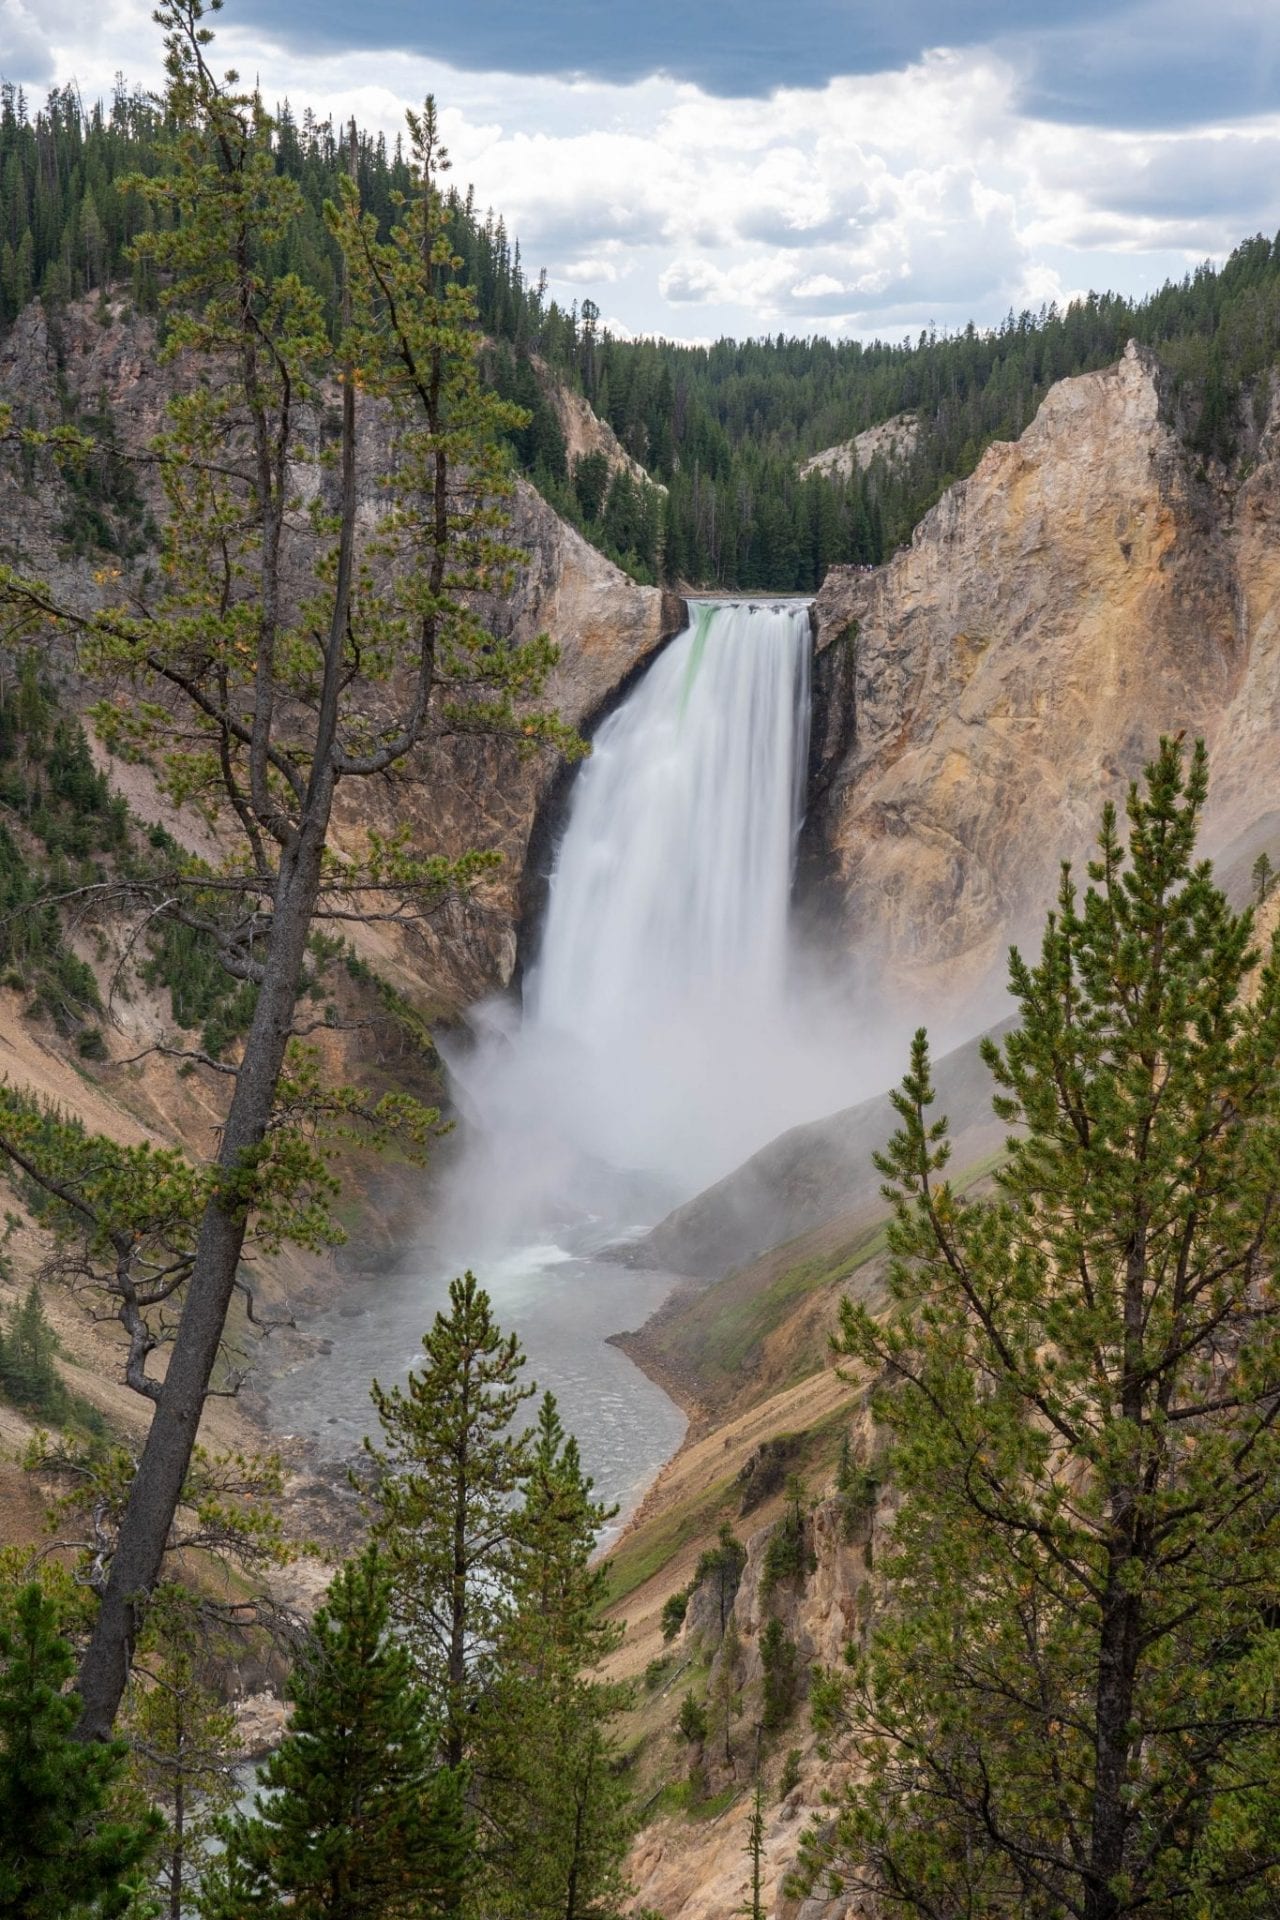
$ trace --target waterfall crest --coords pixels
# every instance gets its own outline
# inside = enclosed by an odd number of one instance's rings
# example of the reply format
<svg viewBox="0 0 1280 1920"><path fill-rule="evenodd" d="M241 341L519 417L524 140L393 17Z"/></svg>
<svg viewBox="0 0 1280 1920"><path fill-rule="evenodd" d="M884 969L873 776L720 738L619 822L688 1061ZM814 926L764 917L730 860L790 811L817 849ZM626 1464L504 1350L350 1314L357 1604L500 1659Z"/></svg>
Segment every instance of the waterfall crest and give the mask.
<svg viewBox="0 0 1280 1920"><path fill-rule="evenodd" d="M810 636L807 605L704 604L600 729L577 779L552 874L541 945L526 975L522 1019L500 1003L480 1011L475 1051L451 1064L469 1130L468 1157L479 1207L466 1208L473 1238L477 1216L555 1232L577 1213L617 1227L647 1219L727 1171L781 1128L813 1112L812 1084L788 1090L788 912L808 755Z"/></svg>

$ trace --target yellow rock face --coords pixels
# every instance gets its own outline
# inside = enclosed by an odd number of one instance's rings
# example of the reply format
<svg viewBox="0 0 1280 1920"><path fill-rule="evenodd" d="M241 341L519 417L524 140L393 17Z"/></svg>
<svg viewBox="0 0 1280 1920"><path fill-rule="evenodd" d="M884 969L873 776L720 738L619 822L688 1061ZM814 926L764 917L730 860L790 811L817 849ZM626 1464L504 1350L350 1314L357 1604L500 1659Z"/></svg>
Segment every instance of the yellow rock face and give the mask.
<svg viewBox="0 0 1280 1920"><path fill-rule="evenodd" d="M1252 474L1240 484L1205 474L1161 415L1159 366L1132 343L1118 366L1056 385L1020 442L991 446L973 476L950 490L917 529L910 547L874 574L835 570L817 600L819 683L846 680L842 726L830 723L810 835L834 880L833 905L843 942L867 954L903 1000L957 1008L992 980L1009 939L1035 932L1056 888L1059 860L1087 855L1104 799L1119 802L1165 732L1205 737L1211 752L1210 851L1280 804L1280 545L1280 409L1273 407Z"/></svg>

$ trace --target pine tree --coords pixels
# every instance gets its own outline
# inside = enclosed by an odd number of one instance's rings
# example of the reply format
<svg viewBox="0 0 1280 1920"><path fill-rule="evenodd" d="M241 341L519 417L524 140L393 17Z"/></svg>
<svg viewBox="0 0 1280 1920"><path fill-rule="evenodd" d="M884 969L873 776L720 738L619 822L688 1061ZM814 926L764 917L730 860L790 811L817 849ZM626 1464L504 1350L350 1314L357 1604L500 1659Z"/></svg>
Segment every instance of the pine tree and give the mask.
<svg viewBox="0 0 1280 1920"><path fill-rule="evenodd" d="M249 1916L290 1916L290 1920L425 1920L459 1911L467 1870L470 1837L459 1774L438 1767L427 1699L414 1681L410 1660L391 1630L390 1583L375 1551L369 1550L336 1575L287 1687L292 1709L285 1737L264 1768L254 1813L223 1822L224 1858L209 1874L200 1909L204 1920L249 1920Z"/></svg>
<svg viewBox="0 0 1280 1920"><path fill-rule="evenodd" d="M0 1339L0 1390L14 1405L45 1419L61 1424L71 1410L71 1397L54 1362L58 1349L57 1336L45 1315L38 1285L34 1280L20 1305L15 1306L7 1332Z"/></svg>
<svg viewBox="0 0 1280 1920"><path fill-rule="evenodd" d="M733 1725L742 1708L737 1669L741 1656L741 1642L735 1617L731 1612L713 1666L707 1701L708 1736L717 1744L726 1767L733 1764Z"/></svg>
<svg viewBox="0 0 1280 1920"><path fill-rule="evenodd" d="M1280 1338L1273 1281L1280 1254L1280 936L1258 971L1251 910L1235 915L1194 849L1208 784L1205 754L1167 741L1128 804L1128 854L1108 808L1083 903L1067 870L1035 966L1013 953L1010 978L1020 1024L984 1053L1011 1136L994 1197L962 1197L946 1182L946 1121L934 1120L927 1040L921 1031L896 1105L901 1125L881 1163L895 1193L891 1316L885 1324L846 1302L840 1343L885 1382L874 1403L894 1442L889 1468L901 1498L884 1567L888 1610L845 1702L868 1774L850 1791L830 1845L811 1841L808 1865L832 1867L905 1913L1226 1920L1274 1913L1280 1893L1280 1497Z"/></svg>
<svg viewBox="0 0 1280 1920"><path fill-rule="evenodd" d="M73 1738L78 1702L63 1689L75 1666L72 1648L58 1631L55 1605L34 1581L19 1591L0 1619L0 1912L9 1920L84 1920L121 1914L129 1901L129 1876L153 1848L161 1822L156 1814L135 1820L111 1812L111 1794L123 1767L126 1750L122 1742L86 1745Z"/></svg>
<svg viewBox="0 0 1280 1920"><path fill-rule="evenodd" d="M439 1117L403 1093L367 1101L352 1089L320 1088L320 1055L299 1046L294 1022L314 920L329 912L398 918L431 912L449 891L469 888L497 856L416 854L402 829L345 840L340 885L329 855L336 797L351 781L421 779L428 740L461 728L517 740L522 751L577 745L558 716L536 705L556 655L548 638L498 645L482 625L480 595L497 592L520 555L497 537L513 482L503 436L523 419L485 390L478 367L482 343L474 296L458 279L435 102L408 116L413 164L381 219L360 202L360 147L354 128L314 232L340 268L338 313L326 314L318 291L277 266L307 208L299 183L281 171L261 94L216 75L207 0L162 0L168 82L155 170L129 183L155 216L134 243L155 269L166 323L166 355L183 357L153 468L166 503L160 562L135 589L108 585L94 608L0 564L0 599L12 617L76 636L84 668L114 690L93 713L102 740L153 759L171 800L217 815L221 857L214 899L185 860L146 881L157 916L212 932L225 973L257 988L241 1060L229 1068L214 1153L200 1174L201 1209L169 1267L169 1293L148 1306L172 1326L172 1354L162 1377L145 1374L155 1335L127 1274L120 1293L143 1350L129 1381L152 1402L147 1436L79 1675L84 1733L107 1737L124 1691L145 1597L156 1587L235 1293L245 1285L246 1237L318 1243L335 1238L325 1140L337 1120L422 1153ZM301 421L331 383L340 393L332 488L300 515L292 462ZM391 432L396 456L382 479L376 533L359 511L358 473L374 439ZM112 1220L93 1217L95 1271L111 1274L127 1245ZM85 435L63 429L41 442L50 460L69 468L95 451ZM74 221L60 242L59 274L69 288L77 243Z"/></svg>
<svg viewBox="0 0 1280 1920"><path fill-rule="evenodd" d="M202 1677L195 1604L182 1588L164 1587L154 1595L122 1719L122 1732L130 1750L129 1778L141 1796L164 1812L166 1829L153 1861L152 1883L170 1920L180 1920L190 1912L206 1866L218 1819L228 1812L235 1798L234 1765L238 1750L235 1716Z"/></svg>
<svg viewBox="0 0 1280 1920"><path fill-rule="evenodd" d="M748 1821L748 1840L747 1849L750 1868L750 1884L748 1901L739 1911L751 1920L765 1920L762 1894L764 1837L763 1783L757 1780Z"/></svg>
<svg viewBox="0 0 1280 1920"><path fill-rule="evenodd" d="M800 1581L815 1564L806 1529L806 1490L800 1477L793 1473L788 1476L786 1484L787 1505L769 1538L761 1573L761 1596L766 1599L776 1586L785 1582Z"/></svg>
<svg viewBox="0 0 1280 1920"><path fill-rule="evenodd" d="M681 1588L667 1598L663 1605L661 1616L661 1629L664 1642L673 1640L682 1628L687 1614L690 1595L689 1588Z"/></svg>
<svg viewBox="0 0 1280 1920"><path fill-rule="evenodd" d="M801 1676L797 1646L776 1615L771 1615L761 1636L760 1651L763 1673L762 1724L765 1731L775 1731L785 1725L794 1709Z"/></svg>
<svg viewBox="0 0 1280 1920"><path fill-rule="evenodd" d="M534 1391L519 1384L525 1360L515 1336L503 1336L492 1315L489 1298L470 1272L451 1284L449 1313L439 1313L422 1341L424 1364L410 1375L405 1388L382 1389L375 1381L372 1394L383 1430L383 1447L366 1443L375 1467L374 1535L383 1550L393 1590L395 1612L442 1733L446 1764L458 1769L474 1744L477 1709L492 1675L490 1652L507 1624L518 1512L513 1502L529 1468L529 1439L511 1433L520 1406Z"/></svg>
<svg viewBox="0 0 1280 1920"><path fill-rule="evenodd" d="M625 1891L621 1865L630 1832L629 1798L609 1724L631 1699L627 1688L600 1680L595 1669L621 1643L622 1630L602 1616L608 1575L591 1561L601 1528L615 1511L592 1500L592 1482L582 1471L576 1441L565 1433L551 1393L542 1400L533 1437L511 1562L512 1608L494 1648L494 1684L482 1711L481 1810L490 1839L487 1849L491 1880L485 1910L530 1920L603 1920L616 1912Z"/></svg>
<svg viewBox="0 0 1280 1920"><path fill-rule="evenodd" d="M573 483L577 500L584 519L588 524L595 524L600 518L609 482L609 467L606 455L598 450L578 457L574 464Z"/></svg>
<svg viewBox="0 0 1280 1920"><path fill-rule="evenodd" d="M853 1540L863 1528L869 1530L879 1491L879 1477L855 1458L851 1436L847 1430L842 1436L837 1468L836 1487L841 1509L842 1532L846 1540Z"/></svg>
<svg viewBox="0 0 1280 1920"><path fill-rule="evenodd" d="M699 1746L706 1741L709 1731L706 1710L690 1689L682 1698L676 1724L679 1736L691 1745Z"/></svg>
<svg viewBox="0 0 1280 1920"><path fill-rule="evenodd" d="M635 548L637 531L637 489L627 466L619 466L613 474L603 512L603 529L606 542L620 555L628 554Z"/></svg>
<svg viewBox="0 0 1280 1920"><path fill-rule="evenodd" d="M704 1550L697 1563L693 1583L694 1590L709 1582L716 1601L719 1632L723 1634L732 1611L747 1559L746 1548L733 1532L731 1524L727 1521L721 1523L715 1546Z"/></svg>

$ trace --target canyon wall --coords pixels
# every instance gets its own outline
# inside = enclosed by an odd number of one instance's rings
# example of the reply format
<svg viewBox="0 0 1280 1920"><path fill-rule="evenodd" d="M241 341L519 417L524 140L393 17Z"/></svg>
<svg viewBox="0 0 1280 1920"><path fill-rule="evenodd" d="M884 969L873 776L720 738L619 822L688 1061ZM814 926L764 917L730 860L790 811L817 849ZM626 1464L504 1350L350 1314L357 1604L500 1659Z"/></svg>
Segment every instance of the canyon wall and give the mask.
<svg viewBox="0 0 1280 1920"><path fill-rule="evenodd" d="M536 374L554 410L565 444L566 459L571 474L578 460L597 454L603 456L611 479L619 470L625 470L635 482L666 492L665 486L654 478L622 445L609 422L596 414L585 396L565 386L546 362L537 355L532 357Z"/></svg>
<svg viewBox="0 0 1280 1920"><path fill-rule="evenodd" d="M451 902L428 926L402 937L403 951L378 954L384 964L414 980L432 1012L447 1016L511 978L516 962L526 863L535 823L563 775L548 753L522 754L514 743L458 734L438 740L395 787L361 782L340 800L336 837L411 820L416 852L456 855L473 846L497 850L503 865L467 900ZM485 606L496 637L517 643L547 632L561 651L544 697L565 721L587 729L621 686L685 620L684 604L675 594L638 586L563 521L521 480L512 501L509 540L527 555L510 593ZM135 313L126 299L89 299L71 305L51 324L42 304L31 305L0 343L0 402L13 406L15 425L45 429L94 417L110 420L122 450L140 454L163 423L166 404L184 374L160 359L155 323ZM59 595L87 608L98 599L104 563L122 568L127 584L145 599L157 557L153 541L127 560L77 550L67 535L68 490L34 463L0 465L0 558L55 586ZM394 455L387 423L374 418L367 423L359 468L360 522L372 528L379 512L379 477ZM301 502L325 484L319 449L326 424L314 409L301 412L293 469ZM138 470L145 505L158 519L161 498L145 465ZM146 799L135 779L129 797L144 812Z"/></svg>
<svg viewBox="0 0 1280 1920"><path fill-rule="evenodd" d="M971 478L954 486L918 526L910 546L879 570L834 569L816 600L817 687L805 883L812 908L816 892L834 943L921 1012L964 1006L1000 973L1006 942L1037 928L1056 888L1059 860L1088 852L1104 799L1120 801L1164 732L1205 737L1211 753L1210 847L1234 841L1280 803L1280 408L1274 399L1242 478L1204 469L1178 438L1159 363L1132 342L1119 365L1055 385L1019 442L992 445Z"/></svg>
<svg viewBox="0 0 1280 1920"><path fill-rule="evenodd" d="M436 918L413 936L420 979L437 1012L449 1016L513 978L523 925L539 903L554 850L554 829L573 766L546 753L524 754L513 741L457 735L435 742L421 755L410 781L383 795L386 818L377 819L378 799L361 793L358 825L388 825L408 812L420 850L456 853L472 846L495 849L503 863L471 896L450 902ZM635 584L549 508L533 488L520 481L512 508L509 540L528 556L511 594L485 607L488 624L498 638L521 642L545 631L561 650L543 698L561 717L587 734L636 672L686 620L685 603L676 594Z"/></svg>

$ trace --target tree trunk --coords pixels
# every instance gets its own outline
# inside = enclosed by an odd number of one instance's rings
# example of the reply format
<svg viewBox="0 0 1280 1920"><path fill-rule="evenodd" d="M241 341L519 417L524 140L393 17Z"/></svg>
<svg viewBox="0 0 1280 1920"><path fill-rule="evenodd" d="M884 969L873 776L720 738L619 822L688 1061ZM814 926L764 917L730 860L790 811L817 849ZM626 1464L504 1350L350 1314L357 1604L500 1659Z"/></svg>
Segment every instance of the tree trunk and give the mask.
<svg viewBox="0 0 1280 1920"><path fill-rule="evenodd" d="M232 1191L210 1200L200 1224L194 1264L166 1374L131 1490L93 1634L80 1666L78 1685L82 1706L78 1730L80 1738L108 1740L127 1680L141 1612L159 1577L172 1521L180 1501L238 1270L247 1224L246 1210ZM266 967L224 1131L217 1164L233 1177L265 1136L288 1043L318 890L333 792L332 777L321 772L295 845L283 858L275 897Z"/></svg>
<svg viewBox="0 0 1280 1920"><path fill-rule="evenodd" d="M1116 1920L1124 1909L1113 1885L1123 1871L1128 1827L1125 1803L1132 1744L1130 1729L1139 1662L1141 1599L1132 1589L1131 1574L1143 1555L1143 1531L1136 1515L1143 1480L1144 1374L1144 1313L1146 1298L1147 1209L1141 1192L1137 1194L1127 1253L1124 1300L1124 1354L1120 1390L1121 1409L1133 1435L1126 1457L1114 1470L1108 1503L1110 1527L1106 1584L1102 1600L1095 1702L1095 1769L1088 1873L1084 1902L1086 1920Z"/></svg>
<svg viewBox="0 0 1280 1920"><path fill-rule="evenodd" d="M579 1863L582 1855L584 1814L583 1792L579 1791L575 1798L574 1831L567 1886L564 1920L579 1920L578 1907L578 1891Z"/></svg>
<svg viewBox="0 0 1280 1920"><path fill-rule="evenodd" d="M1130 1725L1136 1681L1139 1603L1137 1597L1120 1589L1120 1568L1113 1564L1103 1607L1096 1700L1096 1755L1089 1866L1084 1896L1085 1920L1117 1920L1125 1909L1112 1885L1123 1871L1127 1833L1125 1794L1131 1746Z"/></svg>

